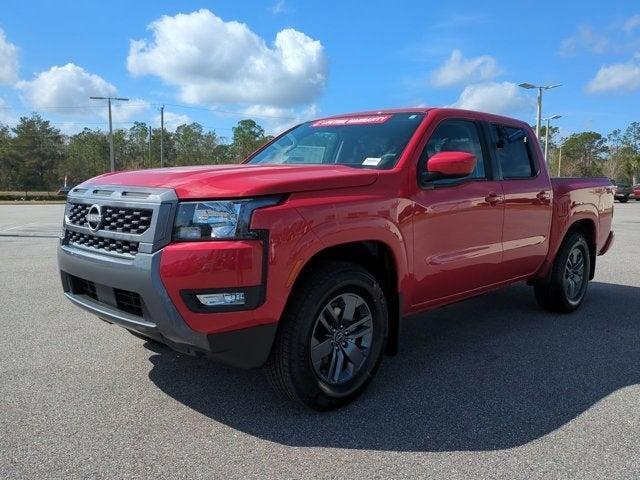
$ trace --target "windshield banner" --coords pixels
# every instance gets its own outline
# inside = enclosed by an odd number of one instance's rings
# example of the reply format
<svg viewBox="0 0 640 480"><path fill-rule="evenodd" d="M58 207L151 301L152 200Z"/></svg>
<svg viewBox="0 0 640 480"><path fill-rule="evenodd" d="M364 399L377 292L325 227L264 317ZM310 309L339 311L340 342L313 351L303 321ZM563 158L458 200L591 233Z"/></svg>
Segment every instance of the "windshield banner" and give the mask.
<svg viewBox="0 0 640 480"><path fill-rule="evenodd" d="M337 126L358 125L381 124L387 121L393 115L374 115L370 116L363 116L353 117L335 118L320 120L316 121L309 126L313 127L324 127Z"/></svg>

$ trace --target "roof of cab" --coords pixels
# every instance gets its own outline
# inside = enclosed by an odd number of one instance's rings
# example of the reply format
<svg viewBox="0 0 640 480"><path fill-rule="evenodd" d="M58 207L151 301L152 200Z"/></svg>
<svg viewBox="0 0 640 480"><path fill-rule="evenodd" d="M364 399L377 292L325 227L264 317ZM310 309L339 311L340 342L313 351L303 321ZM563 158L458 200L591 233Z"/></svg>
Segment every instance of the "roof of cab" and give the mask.
<svg viewBox="0 0 640 480"><path fill-rule="evenodd" d="M345 113L319 118L313 120L322 120L349 117L353 117L375 115L382 115L404 113L422 113L435 112L448 113L453 115L458 114L487 121L530 127L528 123L522 120L510 117L477 111L444 107L407 107L403 108L384 109L356 112Z"/></svg>

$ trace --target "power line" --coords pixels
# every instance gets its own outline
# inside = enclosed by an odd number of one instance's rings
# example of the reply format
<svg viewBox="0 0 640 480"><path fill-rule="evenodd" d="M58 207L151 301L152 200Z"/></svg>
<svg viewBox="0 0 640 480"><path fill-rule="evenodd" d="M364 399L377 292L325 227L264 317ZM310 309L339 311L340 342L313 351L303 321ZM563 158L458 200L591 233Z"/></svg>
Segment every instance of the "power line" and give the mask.
<svg viewBox="0 0 640 480"><path fill-rule="evenodd" d="M257 114L245 112L232 111L228 110L224 110L212 107L203 107L179 104L165 104L163 105L179 108L206 111L213 113L221 113L230 115L234 115L246 117L267 118L273 119L290 120L294 120L298 117L292 116L281 116L262 114ZM158 103L153 105L159 105Z"/></svg>
<svg viewBox="0 0 640 480"><path fill-rule="evenodd" d="M24 107L14 107L3 105L5 106L0 106L0 109L5 110L11 110L28 111L68 109L101 109L101 106L93 105L79 105L57 106L39 106L34 108ZM119 108L130 108L134 107L152 105L146 102L137 102L133 101L129 104L120 105Z"/></svg>
<svg viewBox="0 0 640 480"><path fill-rule="evenodd" d="M141 106L160 107L164 105L166 106L192 110L205 111L216 114L217 113L236 116L274 119L285 120L294 120L299 117L293 116L272 115L256 113L251 113L244 111L236 111L214 108L216 107L204 107L192 105L161 103L152 103L141 101L133 101L129 100L127 104L121 105L117 108L132 108ZM95 110L102 108L95 105L79 105L57 106L41 106L32 109L27 107L19 108L15 108L6 106L0 106L0 110L8 110L28 112L46 110L80 110L78 109Z"/></svg>

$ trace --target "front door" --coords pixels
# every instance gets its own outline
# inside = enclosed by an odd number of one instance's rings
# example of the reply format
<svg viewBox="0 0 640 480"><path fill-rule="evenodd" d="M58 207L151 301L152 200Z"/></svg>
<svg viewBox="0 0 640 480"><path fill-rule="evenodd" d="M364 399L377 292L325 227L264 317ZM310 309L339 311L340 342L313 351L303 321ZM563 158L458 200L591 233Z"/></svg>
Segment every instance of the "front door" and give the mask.
<svg viewBox="0 0 640 480"><path fill-rule="evenodd" d="M415 203L414 226L414 263L415 287L412 302L414 307L428 306L453 299L457 296L480 289L501 281L502 231L504 212L502 186L494 177L485 142L481 141L482 132L477 122L461 119L448 119L439 124L428 140L418 163L419 172L423 170L429 157L441 151L464 151L474 154L477 159L476 170L467 178L454 180L444 179L419 186L413 199Z"/></svg>

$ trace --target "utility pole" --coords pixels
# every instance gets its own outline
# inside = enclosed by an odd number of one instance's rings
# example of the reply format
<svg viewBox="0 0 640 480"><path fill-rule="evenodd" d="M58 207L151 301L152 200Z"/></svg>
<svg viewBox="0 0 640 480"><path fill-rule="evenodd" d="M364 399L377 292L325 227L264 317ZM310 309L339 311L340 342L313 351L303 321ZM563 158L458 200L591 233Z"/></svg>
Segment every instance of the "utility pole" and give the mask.
<svg viewBox="0 0 640 480"><path fill-rule="evenodd" d="M161 130L160 131L160 167L163 168L164 161L163 154L163 144L164 122L164 104L160 109Z"/></svg>
<svg viewBox="0 0 640 480"><path fill-rule="evenodd" d="M95 100L108 100L108 109L109 131L110 160L110 166L111 172L115 172L115 159L113 141L112 116L112 100L119 101L129 101L129 98L115 97L90 96L89 98Z"/></svg>
<svg viewBox="0 0 640 480"><path fill-rule="evenodd" d="M537 111L536 132L536 136L540 139L540 133L542 118L542 94L543 90L547 90L551 89L556 88L563 84L560 84L541 86L534 85L530 83L522 83L518 85L525 89L538 89L537 102Z"/></svg>
<svg viewBox="0 0 640 480"><path fill-rule="evenodd" d="M149 168L153 167L152 166L151 158L152 140L152 125L150 125L149 128L149 145L148 152Z"/></svg>

